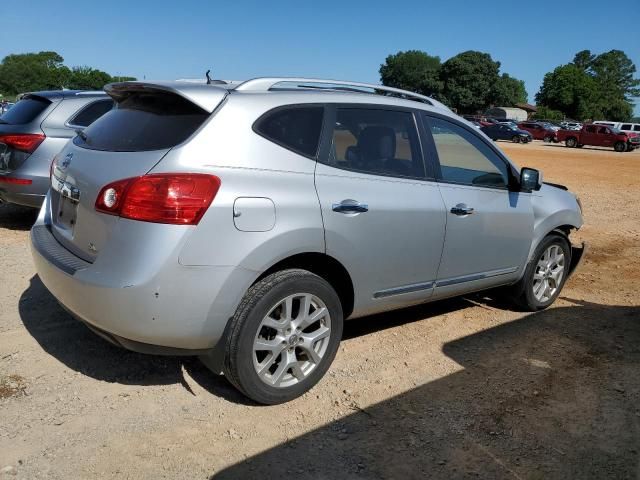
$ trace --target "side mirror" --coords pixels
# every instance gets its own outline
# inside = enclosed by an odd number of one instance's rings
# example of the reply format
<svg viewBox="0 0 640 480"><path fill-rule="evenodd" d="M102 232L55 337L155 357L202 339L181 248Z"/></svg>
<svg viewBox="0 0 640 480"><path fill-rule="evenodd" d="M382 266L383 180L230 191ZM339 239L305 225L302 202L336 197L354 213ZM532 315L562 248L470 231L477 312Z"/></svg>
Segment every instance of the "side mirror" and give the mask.
<svg viewBox="0 0 640 480"><path fill-rule="evenodd" d="M531 168L525 167L521 169L520 180L520 184L521 190L526 192L537 191L541 189L542 183L542 173L538 170Z"/></svg>

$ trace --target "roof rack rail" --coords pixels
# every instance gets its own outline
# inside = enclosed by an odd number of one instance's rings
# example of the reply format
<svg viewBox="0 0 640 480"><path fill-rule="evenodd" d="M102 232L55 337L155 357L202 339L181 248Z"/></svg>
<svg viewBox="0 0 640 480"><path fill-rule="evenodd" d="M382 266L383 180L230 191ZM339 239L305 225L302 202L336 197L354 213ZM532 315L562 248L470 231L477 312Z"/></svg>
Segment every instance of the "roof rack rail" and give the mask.
<svg viewBox="0 0 640 480"><path fill-rule="evenodd" d="M293 84L297 87L317 89L322 89L355 92L359 93L380 94L390 96L395 96L410 100L417 101L449 110L445 105L429 97L405 90L374 84L347 81L324 79L297 77L264 77L248 80L236 87L235 91L268 91L280 84ZM372 93L361 89L373 89ZM319 86L326 85L326 87Z"/></svg>

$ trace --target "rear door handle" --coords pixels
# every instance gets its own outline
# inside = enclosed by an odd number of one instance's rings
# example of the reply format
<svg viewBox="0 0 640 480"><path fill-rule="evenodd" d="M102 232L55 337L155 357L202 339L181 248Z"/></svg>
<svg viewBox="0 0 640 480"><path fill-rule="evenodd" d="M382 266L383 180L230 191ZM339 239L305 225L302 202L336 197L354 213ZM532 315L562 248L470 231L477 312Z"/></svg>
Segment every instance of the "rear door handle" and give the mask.
<svg viewBox="0 0 640 480"><path fill-rule="evenodd" d="M470 207L463 203L460 203L455 206L451 208L450 212L456 215L460 216L464 216L472 214L474 212L474 208Z"/></svg>
<svg viewBox="0 0 640 480"><path fill-rule="evenodd" d="M363 213L368 212L368 205L355 201L341 201L343 202L333 204L331 209L335 212L346 214L355 213Z"/></svg>

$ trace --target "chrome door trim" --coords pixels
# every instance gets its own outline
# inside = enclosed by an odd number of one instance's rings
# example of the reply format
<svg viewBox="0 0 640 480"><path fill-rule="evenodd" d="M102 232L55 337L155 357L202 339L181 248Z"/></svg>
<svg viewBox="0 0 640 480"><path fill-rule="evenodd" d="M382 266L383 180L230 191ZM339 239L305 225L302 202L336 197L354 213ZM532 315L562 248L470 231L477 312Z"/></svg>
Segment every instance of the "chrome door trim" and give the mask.
<svg viewBox="0 0 640 480"><path fill-rule="evenodd" d="M428 282L424 282L396 287L379 291L374 293L374 298L383 298L391 296L409 293L424 290L428 290L434 287L434 281L430 281Z"/></svg>
<svg viewBox="0 0 640 480"><path fill-rule="evenodd" d="M500 269L468 275L450 278L445 279L436 281L436 287L441 287L453 285L497 276L513 273L518 270L518 267L510 267L508 268Z"/></svg>

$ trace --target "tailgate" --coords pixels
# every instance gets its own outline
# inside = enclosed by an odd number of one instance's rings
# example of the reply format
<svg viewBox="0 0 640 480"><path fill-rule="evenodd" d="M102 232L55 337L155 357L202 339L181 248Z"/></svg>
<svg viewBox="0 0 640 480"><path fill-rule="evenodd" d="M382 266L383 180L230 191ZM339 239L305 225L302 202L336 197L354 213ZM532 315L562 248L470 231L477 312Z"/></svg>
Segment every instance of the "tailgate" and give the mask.
<svg viewBox="0 0 640 480"><path fill-rule="evenodd" d="M95 203L98 195L103 187L113 182L146 174L175 146L184 142L193 135L212 113L178 92L160 88L154 88L148 84L132 84L124 83L106 89L117 102L117 107L100 118L66 145L56 158L52 169L51 208L52 232L59 242L82 259L92 263L108 240L119 217L95 211ZM227 92L219 88L220 93L213 91L213 96L220 103Z"/></svg>

